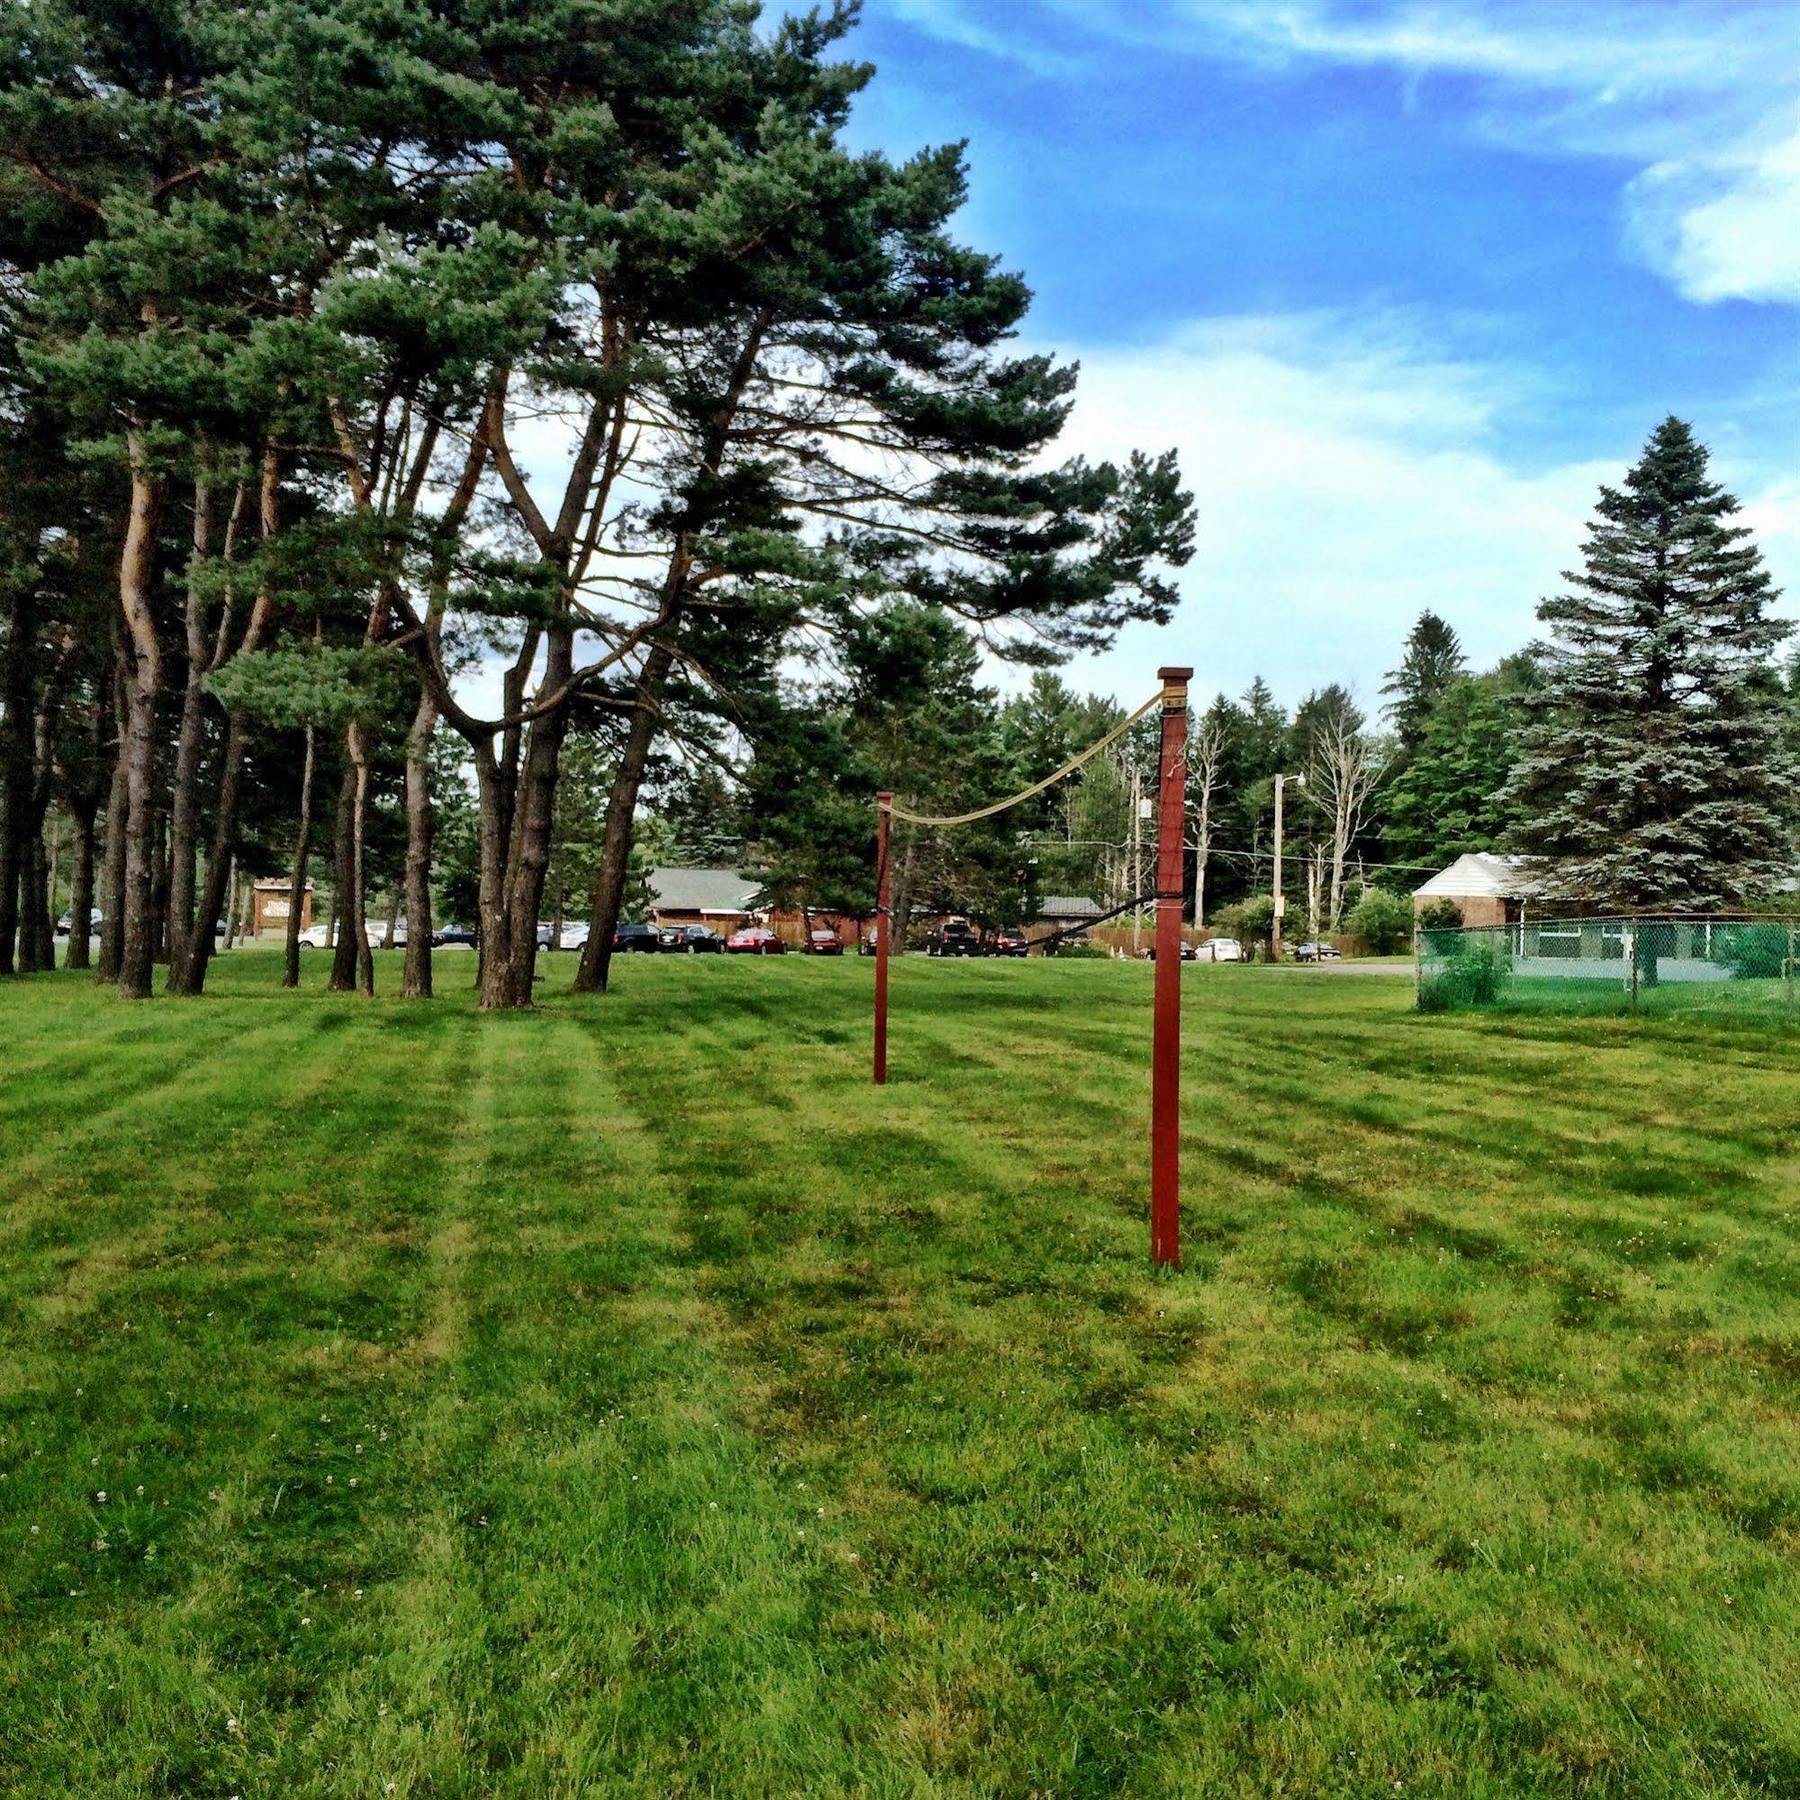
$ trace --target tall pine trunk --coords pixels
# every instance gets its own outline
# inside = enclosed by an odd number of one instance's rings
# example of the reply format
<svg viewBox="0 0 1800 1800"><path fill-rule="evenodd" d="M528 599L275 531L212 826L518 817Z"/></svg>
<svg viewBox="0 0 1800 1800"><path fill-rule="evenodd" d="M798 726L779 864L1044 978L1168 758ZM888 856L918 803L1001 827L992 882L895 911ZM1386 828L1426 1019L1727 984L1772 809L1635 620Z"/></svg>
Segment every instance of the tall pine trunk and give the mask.
<svg viewBox="0 0 1800 1800"><path fill-rule="evenodd" d="M128 805L128 781L125 756L127 667L121 649L115 661L112 683L113 697L114 747L108 793L104 842L101 945L95 972L97 981L110 985L116 983L122 960L124 936L124 899Z"/></svg>
<svg viewBox="0 0 1800 1800"><path fill-rule="evenodd" d="M102 677L88 709L87 741L83 777L71 791L69 804L74 832L71 875L71 927L65 957L65 967L86 971L91 965L90 931L95 892L96 819L105 775L104 724L108 705L109 683Z"/></svg>
<svg viewBox="0 0 1800 1800"><path fill-rule="evenodd" d="M310 719L305 726L305 741L298 821L292 858L289 892L289 911L285 933L283 986L290 988L299 987L302 919L312 832L312 814L316 750L316 726Z"/></svg>
<svg viewBox="0 0 1800 1800"><path fill-rule="evenodd" d="M430 794L428 757L439 711L429 691L422 690L409 736L405 778L405 804L407 831L405 874L405 909L408 927L402 993L408 999L430 999L433 987L432 952L431 872L435 821Z"/></svg>
<svg viewBox="0 0 1800 1800"><path fill-rule="evenodd" d="M53 921L48 912L50 867L40 823L32 831L28 840L23 900L20 910L19 948L19 969L21 974L44 972L54 968Z"/></svg>
<svg viewBox="0 0 1800 1800"><path fill-rule="evenodd" d="M357 807L358 771L354 761L346 754L336 812L333 849L334 860L333 937L329 992L354 992L357 978L356 929L360 927L361 908L352 908L352 892L356 877L355 828L354 818Z"/></svg>
<svg viewBox="0 0 1800 1800"><path fill-rule="evenodd" d="M194 487L192 545L185 618L186 680L177 737L171 801L169 931L170 991L182 991L193 931L198 845L199 774L204 736L204 686L208 663L205 590L202 565L211 544L212 491L207 481L197 480Z"/></svg>
<svg viewBox="0 0 1800 1800"><path fill-rule="evenodd" d="M573 985L576 992L604 992L608 981L613 938L618 924L630 854L636 805L658 723L658 701L673 662L672 652L660 644L649 654L637 688L637 703L627 735L626 744L610 790L598 873L592 897L589 935Z"/></svg>
<svg viewBox="0 0 1800 1800"><path fill-rule="evenodd" d="M479 965L477 979L479 1003L484 1010L512 1005L510 941L506 905L506 852L511 806L511 784L507 781L503 758L496 758L491 746L482 746L476 752L478 788Z"/></svg>
<svg viewBox="0 0 1800 1800"><path fill-rule="evenodd" d="M354 805L352 819L352 880L349 898L350 924L355 951L358 986L366 997L374 995L373 959L366 918L366 830L369 776L365 743L361 726L354 723L350 729L349 745L355 772Z"/></svg>
<svg viewBox="0 0 1800 1800"><path fill-rule="evenodd" d="M29 857L28 820L31 814L34 783L32 696L38 622L31 584L23 583L15 599L6 639L4 671L0 673L0 698L4 703L4 716L0 718L0 977L15 971L15 940L19 934L21 892L25 882Z"/></svg>
<svg viewBox="0 0 1800 1800"><path fill-rule="evenodd" d="M563 706L531 722L516 799L507 862L505 913L511 937L505 986L509 997L496 1003L484 990L483 1005L528 1006L532 1001L537 943L537 929L551 849L561 748L567 734L568 708ZM541 692L553 692L567 681L573 665L573 628L560 622L546 631L547 656Z"/></svg>
<svg viewBox="0 0 1800 1800"><path fill-rule="evenodd" d="M206 879L197 910L191 908L194 849L191 826L186 862L191 918L184 931L184 954L176 954L172 943L169 992L190 997L202 993L218 929L229 902L227 887L235 868L243 770L249 739L249 716L239 707L228 715ZM265 446L260 464L259 499L261 533L264 543L278 530L280 460L273 446ZM274 611L273 596L265 582L259 589L239 648L243 652L257 649ZM240 484L225 538L225 557L231 558L246 505L248 489ZM203 634L196 647L205 655ZM196 645L190 621L190 646ZM196 522L196 545L201 540Z"/></svg>
<svg viewBox="0 0 1800 1800"><path fill-rule="evenodd" d="M121 999L150 998L155 944L153 869L156 836L155 755L155 709L161 686L161 657L156 630L152 594L157 533L166 494L166 479L151 473L135 433L130 434L132 455L129 510L119 578L121 610L129 639L125 737L121 753L125 768L126 816L124 835L123 936L117 985Z"/></svg>
<svg viewBox="0 0 1800 1800"><path fill-rule="evenodd" d="M158 807L153 828L152 881L152 958L154 963L166 963L168 958L168 900L169 896L168 817L166 810Z"/></svg>
<svg viewBox="0 0 1800 1800"><path fill-rule="evenodd" d="M178 965L172 964L168 991L191 997L202 993L218 929L228 905L227 888L234 868L237 824L241 803L243 767L247 748L248 720L241 708L228 716L219 795L203 890L189 940L187 957Z"/></svg>

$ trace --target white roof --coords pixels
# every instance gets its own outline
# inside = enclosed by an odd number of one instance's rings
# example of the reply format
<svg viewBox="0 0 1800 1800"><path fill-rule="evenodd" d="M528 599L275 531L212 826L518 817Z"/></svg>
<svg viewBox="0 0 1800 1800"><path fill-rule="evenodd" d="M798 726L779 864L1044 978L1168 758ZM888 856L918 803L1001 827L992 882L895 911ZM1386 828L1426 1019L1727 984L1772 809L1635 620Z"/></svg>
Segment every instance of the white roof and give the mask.
<svg viewBox="0 0 1800 1800"><path fill-rule="evenodd" d="M1414 890L1415 897L1434 898L1507 898L1529 894L1535 885L1523 871L1523 859L1515 856L1475 852L1462 854L1456 861Z"/></svg>
<svg viewBox="0 0 1800 1800"><path fill-rule="evenodd" d="M662 911L697 912L706 915L735 916L748 914L763 885L758 878L730 869L669 866L652 867L648 881L653 909Z"/></svg>

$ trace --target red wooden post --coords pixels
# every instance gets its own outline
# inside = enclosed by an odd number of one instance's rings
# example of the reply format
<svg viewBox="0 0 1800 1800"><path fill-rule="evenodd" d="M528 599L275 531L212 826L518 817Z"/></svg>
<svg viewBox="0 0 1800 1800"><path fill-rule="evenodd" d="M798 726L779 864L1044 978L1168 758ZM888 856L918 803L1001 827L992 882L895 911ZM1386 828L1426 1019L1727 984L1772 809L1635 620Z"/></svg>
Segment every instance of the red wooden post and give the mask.
<svg viewBox="0 0 1800 1800"><path fill-rule="evenodd" d="M1163 685L1159 782L1159 839L1155 944L1151 1162L1151 1258L1154 1265L1180 1265L1179 1080L1180 1058L1181 909L1183 898L1187 729L1187 686L1192 668L1165 667L1158 672Z"/></svg>
<svg viewBox="0 0 1800 1800"><path fill-rule="evenodd" d="M876 930L875 1006L873 1051L873 1083L884 1085L887 1079L888 970L891 882L891 862L890 857L892 792L883 790L877 795L878 815L878 900Z"/></svg>

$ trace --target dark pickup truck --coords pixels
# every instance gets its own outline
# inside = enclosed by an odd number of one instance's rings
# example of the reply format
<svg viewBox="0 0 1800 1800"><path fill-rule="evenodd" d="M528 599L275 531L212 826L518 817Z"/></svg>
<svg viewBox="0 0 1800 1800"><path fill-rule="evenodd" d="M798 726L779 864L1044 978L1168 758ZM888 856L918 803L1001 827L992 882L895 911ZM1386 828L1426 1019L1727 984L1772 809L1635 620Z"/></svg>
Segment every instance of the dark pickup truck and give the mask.
<svg viewBox="0 0 1800 1800"><path fill-rule="evenodd" d="M966 922L950 921L933 929L927 936L926 947L928 955L942 957L980 957L986 954L986 948L978 932Z"/></svg>

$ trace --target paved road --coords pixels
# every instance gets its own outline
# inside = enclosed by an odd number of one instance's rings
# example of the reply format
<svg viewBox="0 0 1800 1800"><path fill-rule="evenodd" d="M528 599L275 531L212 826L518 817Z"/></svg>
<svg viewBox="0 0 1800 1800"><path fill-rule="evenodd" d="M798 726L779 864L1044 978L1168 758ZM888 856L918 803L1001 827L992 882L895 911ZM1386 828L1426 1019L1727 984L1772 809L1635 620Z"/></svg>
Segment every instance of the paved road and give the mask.
<svg viewBox="0 0 1800 1800"><path fill-rule="evenodd" d="M1411 980L1415 971L1411 962L1396 963L1390 962L1347 960L1327 960L1320 965L1282 964L1282 973L1309 978L1326 975L1386 976Z"/></svg>

